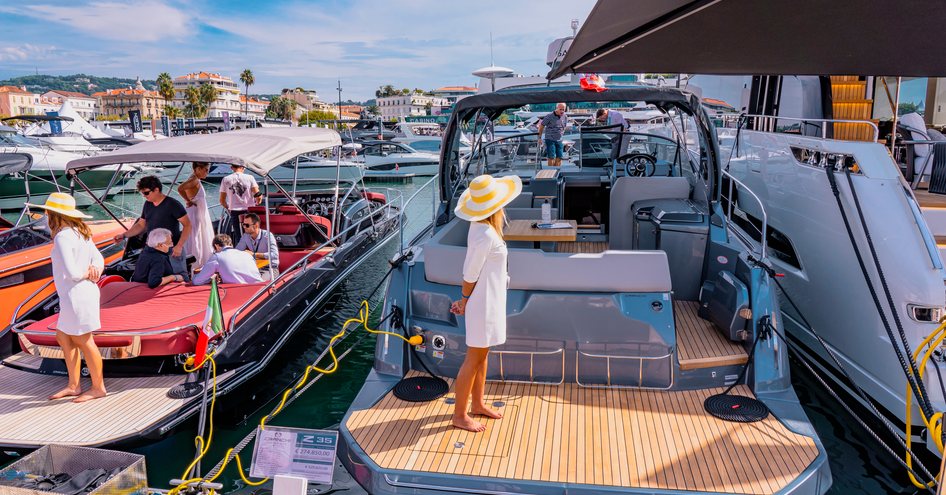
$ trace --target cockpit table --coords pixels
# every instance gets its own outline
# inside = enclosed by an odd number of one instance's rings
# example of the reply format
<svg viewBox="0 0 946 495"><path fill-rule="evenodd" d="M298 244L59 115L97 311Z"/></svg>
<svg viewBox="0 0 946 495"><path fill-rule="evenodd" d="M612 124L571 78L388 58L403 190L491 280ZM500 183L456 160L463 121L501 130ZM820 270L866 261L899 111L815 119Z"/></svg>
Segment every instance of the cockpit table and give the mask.
<svg viewBox="0 0 946 495"><path fill-rule="evenodd" d="M532 225L539 221L534 219L528 219L524 220L509 220L507 225L504 229L504 239L507 241L530 241L534 242L534 246L537 250L542 242L574 242L577 238L577 222L573 220L553 220L554 223L562 222L570 224L570 228L552 229L543 229L533 228Z"/></svg>

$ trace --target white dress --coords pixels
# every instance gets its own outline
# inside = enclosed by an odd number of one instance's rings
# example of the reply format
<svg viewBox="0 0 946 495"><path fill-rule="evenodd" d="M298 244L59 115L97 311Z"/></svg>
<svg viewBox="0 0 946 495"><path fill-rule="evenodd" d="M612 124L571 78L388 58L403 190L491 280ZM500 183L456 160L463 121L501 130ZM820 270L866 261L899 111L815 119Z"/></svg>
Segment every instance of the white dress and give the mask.
<svg viewBox="0 0 946 495"><path fill-rule="evenodd" d="M51 255L53 278L59 300L60 309L56 329L70 335L82 335L100 329L100 293L98 285L86 278L91 264L104 269L104 259L91 240L85 239L74 229L67 228L59 231L53 239L53 247Z"/></svg>
<svg viewBox="0 0 946 495"><path fill-rule="evenodd" d="M503 344L506 340L506 311L508 276L507 271L507 249L505 243L489 224L471 221L468 235L466 256L463 268L463 280L469 283L476 283L465 309L466 343L468 347L485 348Z"/></svg>
<svg viewBox="0 0 946 495"><path fill-rule="evenodd" d="M205 191L202 184L199 183L198 193L191 199L195 206L188 206L186 210L190 225L191 231L185 243L185 252L197 258L192 268L201 268L213 254L212 243L214 235L212 221L207 203Z"/></svg>

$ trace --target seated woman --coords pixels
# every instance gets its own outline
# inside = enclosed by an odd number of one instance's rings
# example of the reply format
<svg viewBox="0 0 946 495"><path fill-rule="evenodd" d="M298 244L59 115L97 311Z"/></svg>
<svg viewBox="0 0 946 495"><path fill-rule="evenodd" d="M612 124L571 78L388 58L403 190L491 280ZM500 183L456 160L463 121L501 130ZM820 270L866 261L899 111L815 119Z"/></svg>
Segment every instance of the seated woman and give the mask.
<svg viewBox="0 0 946 495"><path fill-rule="evenodd" d="M130 281L147 283L148 287L153 289L174 282L184 282L184 273L175 273L168 254L173 244L171 232L167 229L157 228L149 232L146 243L147 245L142 251L138 258L135 270Z"/></svg>

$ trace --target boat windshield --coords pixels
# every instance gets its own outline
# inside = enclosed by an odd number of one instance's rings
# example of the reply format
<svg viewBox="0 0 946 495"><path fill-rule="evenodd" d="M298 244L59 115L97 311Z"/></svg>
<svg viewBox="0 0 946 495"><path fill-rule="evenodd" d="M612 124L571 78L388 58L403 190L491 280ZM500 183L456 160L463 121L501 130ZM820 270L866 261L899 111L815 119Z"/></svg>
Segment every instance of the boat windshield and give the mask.
<svg viewBox="0 0 946 495"><path fill-rule="evenodd" d="M16 133L8 132L0 132L0 146L8 146L23 147L36 148L36 145L26 137Z"/></svg>

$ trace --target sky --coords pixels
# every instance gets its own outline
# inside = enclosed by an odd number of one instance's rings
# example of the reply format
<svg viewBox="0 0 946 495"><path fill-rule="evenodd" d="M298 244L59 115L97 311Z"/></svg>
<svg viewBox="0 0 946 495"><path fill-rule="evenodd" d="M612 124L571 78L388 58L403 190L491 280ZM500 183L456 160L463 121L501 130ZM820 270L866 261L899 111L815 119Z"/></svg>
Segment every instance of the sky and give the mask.
<svg viewBox="0 0 946 495"><path fill-rule="evenodd" d="M341 79L342 99L365 100L374 97L374 92L380 85L428 89L451 85L473 86L478 80L469 73L490 64L490 32L493 33L494 64L511 68L525 75L545 74L548 69L544 63L547 45L555 38L571 35L570 20L584 21L593 6L594 0L493 1L398 0L297 0L251 1L146 0L100 1L69 0L0 2L0 78L38 73L60 75L80 73L108 76L153 79L164 70L174 76L202 70L224 74L237 81L241 70L251 68L256 80L250 94L278 93L284 87L315 89L324 101L337 101L336 80Z"/></svg>

